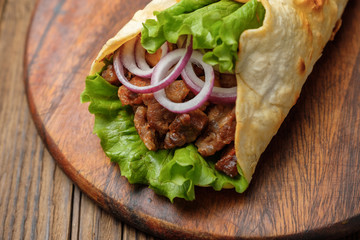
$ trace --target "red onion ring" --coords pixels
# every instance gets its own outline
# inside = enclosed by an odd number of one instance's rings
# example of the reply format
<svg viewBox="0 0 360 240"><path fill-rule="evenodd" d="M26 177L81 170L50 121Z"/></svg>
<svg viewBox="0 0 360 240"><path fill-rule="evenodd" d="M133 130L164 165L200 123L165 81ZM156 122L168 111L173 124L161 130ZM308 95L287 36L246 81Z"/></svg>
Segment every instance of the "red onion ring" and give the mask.
<svg viewBox="0 0 360 240"><path fill-rule="evenodd" d="M181 75L183 79L190 89L196 94L198 94L203 87L205 82L201 80L195 73L191 63L193 63L202 65L204 64L201 64L202 60L202 54L198 52L194 52L189 62L186 66L184 70L182 71ZM228 103L232 103L236 101L237 91L237 87L228 88L214 87L210 95L208 100L215 102Z"/></svg>
<svg viewBox="0 0 360 240"><path fill-rule="evenodd" d="M193 52L193 53L189 61L195 61L199 63L203 67L205 74L205 81L202 88L194 98L186 102L180 103L176 103L171 101L167 98L164 88L154 93L155 99L164 107L170 111L176 113L186 113L194 110L202 106L206 102L212 91L214 84L215 75L212 67L202 61L202 55L198 52ZM159 79L161 79L165 72L161 72L158 77L152 79L152 84L156 84ZM188 63L187 65L192 65ZM153 75L155 75L155 71Z"/></svg>
<svg viewBox="0 0 360 240"><path fill-rule="evenodd" d="M167 86L173 82L180 74L186 65L190 58L192 53L192 41L190 40L186 49L178 49L171 52L165 55L154 68L154 69L151 79L156 78L156 81L151 80L151 85L141 87L131 84L128 80L124 75L123 67L126 67L122 60L125 58L122 56L123 52L122 49L117 50L114 56L113 64L115 72L120 82L126 87L130 90L137 93L152 93L157 91ZM164 76L168 71L176 62L178 62L169 75L163 79L158 78L159 75Z"/></svg>
<svg viewBox="0 0 360 240"><path fill-rule="evenodd" d="M135 37L127 42L120 48L121 54L121 60L125 68L127 69L133 74L140 77L145 78L150 78L152 74L153 70L150 68L144 69L144 70L139 68L136 63L135 56L135 45L137 41L138 37Z"/></svg>
<svg viewBox="0 0 360 240"><path fill-rule="evenodd" d="M167 86L175 80L181 73L190 59L193 51L192 48L192 40L190 39L187 43L187 49L180 48L182 49L177 49L169 53L162 58L154 68L153 74L151 78L151 85L155 85L163 82L162 86L159 90ZM169 70L177 61L177 63L171 72L165 77Z"/></svg>
<svg viewBox="0 0 360 240"><path fill-rule="evenodd" d="M146 50L142 47L140 39L138 39L136 40L135 53L135 59L137 66L141 69L145 71L151 69L149 65L147 63L145 58Z"/></svg>

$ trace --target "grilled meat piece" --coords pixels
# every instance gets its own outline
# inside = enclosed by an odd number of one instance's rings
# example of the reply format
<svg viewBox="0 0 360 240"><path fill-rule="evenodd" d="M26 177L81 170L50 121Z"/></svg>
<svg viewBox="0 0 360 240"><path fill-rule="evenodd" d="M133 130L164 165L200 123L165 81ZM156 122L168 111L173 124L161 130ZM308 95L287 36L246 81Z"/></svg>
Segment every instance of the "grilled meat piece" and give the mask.
<svg viewBox="0 0 360 240"><path fill-rule="evenodd" d="M215 164L215 168L219 171L221 171L225 173L227 175L233 178L239 174L237 168L237 160L235 152L234 144L230 144L226 149L220 160Z"/></svg>
<svg viewBox="0 0 360 240"><path fill-rule="evenodd" d="M209 111L208 115L209 121L208 126L206 130L198 139L195 144L198 148L199 153L203 156L209 156L214 155L217 151L221 150L224 146L230 143L234 140L235 134L236 123L235 112L235 108L233 104L224 105L218 104L212 106Z"/></svg>
<svg viewBox="0 0 360 240"><path fill-rule="evenodd" d="M178 114L173 122L169 125L169 132L167 132L164 142L164 148L169 149L182 146L187 143L194 142L201 132L204 127L206 126L208 119L207 115L203 112L199 110L195 110L185 114Z"/></svg>
<svg viewBox="0 0 360 240"><path fill-rule="evenodd" d="M147 121L146 116L147 108L143 106L138 106L135 112L134 119L135 128L136 128L140 137L144 143L147 148L152 151L156 151L158 148L158 142L155 129L151 127L149 123Z"/></svg>
<svg viewBox="0 0 360 240"><path fill-rule="evenodd" d="M143 101L145 105L147 105L148 108L147 113L147 119L151 127L155 129L159 132L160 136L164 135L168 132L170 123L175 119L176 115L176 114L166 109L157 102L153 95L154 94L142 94Z"/></svg>
<svg viewBox="0 0 360 240"><path fill-rule="evenodd" d="M106 69L101 73L101 75L105 80L111 84L116 86L120 86L120 81L118 79L114 69L113 65L108 65Z"/></svg>
<svg viewBox="0 0 360 240"><path fill-rule="evenodd" d="M123 85L124 86L119 87L118 94L119 98L123 105L128 105L132 106L139 105L143 103L142 96L142 94L139 94L131 91ZM146 86L150 84L150 80L149 79L145 79L135 76L130 81L131 84L138 86Z"/></svg>
<svg viewBox="0 0 360 240"><path fill-rule="evenodd" d="M184 81L180 80L177 80L172 83L167 87L165 88L165 92L167 97L170 100L174 102L179 103L183 102L187 95L189 94L190 90L186 85Z"/></svg>
<svg viewBox="0 0 360 240"><path fill-rule="evenodd" d="M228 88L234 87L237 86L237 82L236 78L234 74L227 74L223 73L219 75L221 76L220 77L221 81L220 80L221 87Z"/></svg>
<svg viewBox="0 0 360 240"><path fill-rule="evenodd" d="M160 61L162 53L162 49L160 48L153 54L151 54L146 51L145 53L145 57L146 61L149 65L151 67L153 67Z"/></svg>

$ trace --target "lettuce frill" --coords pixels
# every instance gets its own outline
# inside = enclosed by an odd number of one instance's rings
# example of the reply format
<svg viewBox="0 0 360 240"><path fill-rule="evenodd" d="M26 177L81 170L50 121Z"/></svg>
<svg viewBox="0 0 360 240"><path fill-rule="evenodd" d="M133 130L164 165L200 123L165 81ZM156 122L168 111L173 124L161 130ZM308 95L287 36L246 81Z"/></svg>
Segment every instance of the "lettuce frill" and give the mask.
<svg viewBox="0 0 360 240"><path fill-rule="evenodd" d="M248 186L247 180L239 174L236 178L231 178L215 170L213 160L206 161L197 151L196 147L192 144L173 150L167 150L149 151L145 146L135 128L133 119L134 115L131 107L122 105L117 95L118 87L112 85L107 82L98 74L92 76L88 76L86 80L86 87L81 96L81 102L90 102L89 110L95 117L94 133L101 139L101 146L106 154L113 162L117 162L120 167L121 175L126 177L130 183L146 184L158 194L166 196L171 202L176 197L191 200L195 200L195 190L194 186L211 186L216 190L220 190L224 187L234 186L235 190L240 193L244 191Z"/></svg>
<svg viewBox="0 0 360 240"><path fill-rule="evenodd" d="M181 36L188 35L193 35L193 49L201 49L206 51L203 60L207 63L214 66L218 66L220 72L233 72L237 58L239 42L241 33L248 29L254 29L262 26L265 14L265 10L261 3L256 0L252 0L244 4L230 0L183 0L173 6L163 11L154 13L157 19L148 19L143 25L141 43L148 52L153 53L166 41L172 43L176 43Z"/></svg>

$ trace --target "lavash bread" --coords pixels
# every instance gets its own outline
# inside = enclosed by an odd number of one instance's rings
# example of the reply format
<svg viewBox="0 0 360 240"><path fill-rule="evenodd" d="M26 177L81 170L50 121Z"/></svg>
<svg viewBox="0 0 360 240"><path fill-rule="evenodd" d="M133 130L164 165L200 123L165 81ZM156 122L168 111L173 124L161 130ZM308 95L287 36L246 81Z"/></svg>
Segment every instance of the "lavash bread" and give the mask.
<svg viewBox="0 0 360 240"><path fill-rule="evenodd" d="M324 47L331 37L336 24L340 19L346 4L347 0L261 0L266 12L262 28L244 31L240 37L239 50L239 57L236 67L236 72L238 88L236 106L237 128L236 126L235 143L236 155L240 166L247 181L250 182L256 166L261 155L278 129L291 108L296 102L305 81L312 70L315 63L320 57Z"/></svg>
<svg viewBox="0 0 360 240"><path fill-rule="evenodd" d="M295 103L300 94L301 89L306 79L312 70L315 63L319 58L325 45L333 35L334 28L338 29L338 24L347 1L348 0L261 0L266 12L263 26L257 29L247 30L240 36L238 60L236 64L235 71L238 86L236 106L236 121L235 148L239 165L246 180L250 182L260 157L272 138L276 133L290 109ZM104 45L91 67L90 76L100 71L104 65L102 61L105 57L117 50L120 46L140 33L142 28L142 24L146 19L154 18L153 12L164 10L177 3L177 0L153 0L142 10L136 12L133 18L112 38ZM245 0L237 0L241 2L248 2Z"/></svg>

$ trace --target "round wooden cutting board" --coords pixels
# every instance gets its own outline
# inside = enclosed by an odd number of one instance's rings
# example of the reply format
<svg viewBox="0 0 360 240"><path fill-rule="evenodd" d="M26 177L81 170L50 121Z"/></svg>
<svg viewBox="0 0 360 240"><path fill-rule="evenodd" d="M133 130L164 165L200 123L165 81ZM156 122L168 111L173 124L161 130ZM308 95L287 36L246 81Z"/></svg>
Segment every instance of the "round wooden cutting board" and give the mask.
<svg viewBox="0 0 360 240"><path fill-rule="evenodd" d="M40 134L54 158L67 174L79 187L102 207L121 219L142 230L167 239L200 238L239 238L254 239L264 237L335 237L350 233L360 228L360 43L360 1L350 0L343 17L343 24L334 41L327 44L322 57L318 62L304 87L300 97L261 158L249 189L243 195L231 190L215 191L209 188L196 188L196 200L191 202L176 198L173 204L163 197L155 195L153 191L142 185L131 185L121 176L118 166L110 162L103 152L98 138L92 132L94 117L87 110L88 104L80 104L80 95L85 85L84 81L92 62L104 43L118 31L130 19L137 9L141 9L147 4L147 0L118 1L98 0L39 0L29 32L25 60L26 67L25 84L31 112Z"/></svg>

